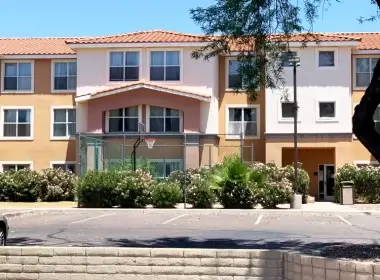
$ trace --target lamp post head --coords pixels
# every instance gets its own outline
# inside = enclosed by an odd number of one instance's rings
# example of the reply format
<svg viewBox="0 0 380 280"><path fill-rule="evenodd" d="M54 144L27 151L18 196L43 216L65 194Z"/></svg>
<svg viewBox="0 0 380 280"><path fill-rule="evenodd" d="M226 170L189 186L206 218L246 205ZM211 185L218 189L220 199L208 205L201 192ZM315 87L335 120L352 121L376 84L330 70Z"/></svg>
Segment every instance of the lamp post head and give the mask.
<svg viewBox="0 0 380 280"><path fill-rule="evenodd" d="M288 60L293 66L298 66L296 67L300 66L300 57L298 56L290 56Z"/></svg>

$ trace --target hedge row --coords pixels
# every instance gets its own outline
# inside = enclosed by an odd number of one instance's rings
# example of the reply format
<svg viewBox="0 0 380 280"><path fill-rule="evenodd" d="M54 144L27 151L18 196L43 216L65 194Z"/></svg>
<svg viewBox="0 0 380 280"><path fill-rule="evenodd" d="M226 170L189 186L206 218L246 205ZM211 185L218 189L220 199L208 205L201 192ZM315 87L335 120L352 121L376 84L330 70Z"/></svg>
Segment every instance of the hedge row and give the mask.
<svg viewBox="0 0 380 280"><path fill-rule="evenodd" d="M77 183L77 177L72 172L63 170L59 168L48 168L39 172L28 169L24 169L17 171L12 171L0 172L0 201L26 202L47 201L67 201L74 200Z"/></svg>
<svg viewBox="0 0 380 280"><path fill-rule="evenodd" d="M338 169L335 178L335 192L336 202L340 202L340 188L341 182L346 181L353 181L355 188L355 195L357 199L362 202L369 203L380 203L380 167L376 167L368 165L363 167L358 167L355 165L350 164L346 164Z"/></svg>
<svg viewBox="0 0 380 280"><path fill-rule="evenodd" d="M140 208L149 205L160 208L171 208L184 201L185 197L187 202L192 204L194 208L211 208L216 202L220 202L225 208L253 208L259 204L265 208L275 208L277 204L289 203L292 193L293 166L288 166L283 168L279 168L272 164L257 163L250 165L243 163L238 156L225 157L223 162L210 168L204 167L172 172L167 179L154 179L149 170L142 168L134 171L117 168L105 171L89 171L80 179L77 193L80 204L84 207L111 207L116 206L130 208L135 207ZM307 172L300 168L298 184L298 191L307 195L310 181Z"/></svg>

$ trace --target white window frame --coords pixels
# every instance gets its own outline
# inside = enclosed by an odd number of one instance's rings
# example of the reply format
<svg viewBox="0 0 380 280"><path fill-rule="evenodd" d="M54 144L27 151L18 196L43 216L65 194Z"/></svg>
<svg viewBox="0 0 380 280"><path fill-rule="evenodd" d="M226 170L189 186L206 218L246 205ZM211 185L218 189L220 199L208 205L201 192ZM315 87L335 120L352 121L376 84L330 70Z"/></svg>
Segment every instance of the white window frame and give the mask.
<svg viewBox="0 0 380 280"><path fill-rule="evenodd" d="M278 102L278 122L281 123L294 123L294 117L288 118L283 118L282 115L282 104L285 103L291 103L295 102L291 99L290 98L287 102L283 100L279 99ZM297 123L301 123L300 112L300 108L298 108L297 121ZM299 100L298 102L298 107L299 105Z"/></svg>
<svg viewBox="0 0 380 280"><path fill-rule="evenodd" d="M247 136L243 135L244 140L245 139L261 139L260 128L261 117L260 112L260 105L258 104L251 104L253 105L247 104L230 104L225 106L225 127L226 139L231 140L240 140L240 136L232 135L228 134L229 114L229 108L240 109L252 108L256 109L256 113L257 119L256 118L257 126L257 135L255 136Z"/></svg>
<svg viewBox="0 0 380 280"><path fill-rule="evenodd" d="M22 141L24 140L29 141L34 139L34 107L32 106L0 106L0 140L9 140ZM19 136L13 137L14 136L8 137L4 136L4 110L31 110L30 123L30 127L31 135L26 137L17 137Z"/></svg>
<svg viewBox="0 0 380 280"><path fill-rule="evenodd" d="M34 93L34 81L35 77L34 68L34 60L2 60L1 63L1 93L15 93L19 94L26 93L31 94L29 93ZM5 90L4 88L5 82L4 84L5 74L5 64L7 64L8 63L30 63L31 65L31 89L29 90Z"/></svg>
<svg viewBox="0 0 380 280"><path fill-rule="evenodd" d="M75 138L75 136L68 136L70 135L64 136L54 136L54 110L59 109L75 109L76 111L76 107L73 105L63 105L61 106L51 106L50 115L50 140L74 140Z"/></svg>
<svg viewBox="0 0 380 280"><path fill-rule="evenodd" d="M146 75L148 81L155 83L174 84L184 83L183 82L184 63L183 54L183 49L181 48L148 48L146 54L146 62L147 60L146 66L147 64L146 70L145 77ZM180 65L180 79L177 81L165 81L167 80L159 81L151 81L150 78L151 57L151 52L155 52L156 51L161 52L165 52L165 59L166 57L166 52L169 51L178 51L179 53ZM166 65L166 58L164 61Z"/></svg>
<svg viewBox="0 0 380 280"><path fill-rule="evenodd" d="M77 64L77 73L76 78L78 78L78 64L76 59L72 59L62 60L57 59L51 61L51 92L54 93L67 93L76 92L76 88L74 89L59 90L54 88L55 84L55 64L58 63L69 63L76 62ZM78 82L78 79L77 80Z"/></svg>
<svg viewBox="0 0 380 280"><path fill-rule="evenodd" d="M135 83L139 81L143 80L143 71L142 69L143 53L141 48L132 48L128 49L122 48L114 48L116 49L108 50L107 51L107 68L106 79L107 83L113 84L128 83ZM111 58L110 60L111 53L115 53L113 52L138 52L139 56L139 66L138 64L139 70L139 80L135 81L110 81L110 74L111 62Z"/></svg>
<svg viewBox="0 0 380 280"><path fill-rule="evenodd" d="M138 122L141 123L142 121L142 105L133 105L126 107L110 109L113 110L122 109L131 107L138 106ZM109 118L110 120L109 111L111 110L107 110L105 113L105 131L106 133L110 133L109 130ZM136 132L125 132L128 133L138 133ZM124 132L119 132L122 133Z"/></svg>
<svg viewBox="0 0 380 280"><path fill-rule="evenodd" d="M177 163L179 163L180 167L180 170L183 170L184 164L184 160L182 159L149 159L146 161L153 163L174 163L172 162ZM158 176L155 178L164 178L166 177Z"/></svg>
<svg viewBox="0 0 380 280"><path fill-rule="evenodd" d="M316 122L319 123L325 123L338 122L338 118L337 117L339 112L337 107L336 100L316 100ZM331 118L325 117L320 117L319 112L320 108L319 107L320 103L334 103L334 107L335 117Z"/></svg>
<svg viewBox="0 0 380 280"><path fill-rule="evenodd" d="M180 123L179 128L179 132L151 132L154 133L161 134L159 133L167 134L171 134L182 133L183 131L183 111L173 108L174 110L178 110L179 112L179 121ZM150 105L146 105L146 121L145 128L146 132L150 132ZM165 110L167 107L156 106L162 108ZM164 128L165 126L165 121L164 123ZM164 118L165 120L165 117Z"/></svg>
<svg viewBox="0 0 380 280"><path fill-rule="evenodd" d="M67 165L70 164L74 164L75 166L75 172L74 174L78 173L77 172L77 163L74 161L50 161L50 168L53 168L53 165L57 164L61 165L65 165L67 169Z"/></svg>
<svg viewBox="0 0 380 280"><path fill-rule="evenodd" d="M237 60L237 57L231 56L226 56L225 59L225 90L228 92L235 91L235 89L229 87L229 61L233 60ZM242 86L243 88L238 89L242 91L245 85L243 81L242 82ZM258 86L257 91L259 91L261 90L261 86L259 84L259 88Z"/></svg>
<svg viewBox="0 0 380 280"><path fill-rule="evenodd" d="M369 55L361 56L363 55L358 55L353 57L353 88L356 90L364 90L369 86L364 87L360 87L356 85L356 78L357 70L356 63L356 59L367 59L371 60L375 58L380 59L380 56L378 55ZM370 66L370 78L372 78L373 73L373 69L372 71Z"/></svg>
<svg viewBox="0 0 380 280"><path fill-rule="evenodd" d="M338 59L339 53L337 48L318 48L318 46L315 50L315 57L316 69L321 70L336 70L338 67ZM319 66L319 53L322 52L334 52L334 66Z"/></svg>
<svg viewBox="0 0 380 280"><path fill-rule="evenodd" d="M0 161L0 172L3 172L3 165L30 165L30 169L33 170L33 161Z"/></svg>

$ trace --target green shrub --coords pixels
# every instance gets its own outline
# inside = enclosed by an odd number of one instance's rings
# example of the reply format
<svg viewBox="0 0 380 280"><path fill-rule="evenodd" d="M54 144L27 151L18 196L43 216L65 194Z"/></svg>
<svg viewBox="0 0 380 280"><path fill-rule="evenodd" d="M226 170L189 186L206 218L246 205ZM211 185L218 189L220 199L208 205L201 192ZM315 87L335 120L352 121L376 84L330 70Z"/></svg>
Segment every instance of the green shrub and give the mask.
<svg viewBox="0 0 380 280"><path fill-rule="evenodd" d="M174 208L177 204L181 202L181 190L180 183L178 182L174 182L171 180L161 180L163 181L156 182L153 187L152 190L151 200L152 204L155 208Z"/></svg>
<svg viewBox="0 0 380 280"><path fill-rule="evenodd" d="M108 165L108 170L123 171L133 171L133 166L130 160L128 159L129 160L114 162L110 162ZM154 170L154 165L146 159L143 159L139 158L141 159L136 159L136 170L141 169L152 174L153 174Z"/></svg>
<svg viewBox="0 0 380 280"><path fill-rule="evenodd" d="M7 171L3 173L0 173L0 192L1 200L5 201L20 202L36 202L38 198L38 191L39 185L41 181L41 176L38 172L28 169L24 169L17 171Z"/></svg>
<svg viewBox="0 0 380 280"><path fill-rule="evenodd" d="M40 177L41 175L38 191L38 196L40 200L49 202L56 201L73 201L75 197L75 193L77 185L77 178L74 173L68 170L64 170L60 168L49 168L43 169L40 173Z"/></svg>
<svg viewBox="0 0 380 280"><path fill-rule="evenodd" d="M305 196L309 194L310 180L310 178L307 172L303 169L302 164L303 163L298 163L298 167L297 169L298 173L297 180L296 192ZM293 185L294 179L294 165L292 164L293 165L288 165L284 168L285 170L285 176Z"/></svg>
<svg viewBox="0 0 380 280"><path fill-rule="evenodd" d="M264 176L262 173L256 172L250 169L249 166L242 162L242 161L238 155L225 157L220 167L216 168L211 176L212 187L217 191L219 202L226 208L240 208L245 209L252 208L257 204L256 189L264 185Z"/></svg>
<svg viewBox="0 0 380 280"><path fill-rule="evenodd" d="M104 171L94 171L92 170L85 173L84 175L79 181L78 192L77 190L78 196L79 204L84 207L88 207L103 208L111 207L117 205L117 198L116 187L122 179L123 172L121 171L110 170Z"/></svg>
<svg viewBox="0 0 380 280"><path fill-rule="evenodd" d="M150 203L152 188L154 181L150 173L145 170L141 169L137 169L136 172L130 171L123 171L123 175L121 180L118 184L116 190L118 201L119 206L123 208L144 208Z"/></svg>

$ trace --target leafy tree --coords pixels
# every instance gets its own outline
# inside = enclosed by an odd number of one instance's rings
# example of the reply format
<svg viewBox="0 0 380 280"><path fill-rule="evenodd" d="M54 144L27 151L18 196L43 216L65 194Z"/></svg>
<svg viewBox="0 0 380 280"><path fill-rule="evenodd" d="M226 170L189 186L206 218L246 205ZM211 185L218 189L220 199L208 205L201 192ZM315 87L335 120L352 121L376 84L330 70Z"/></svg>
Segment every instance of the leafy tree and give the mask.
<svg viewBox="0 0 380 280"><path fill-rule="evenodd" d="M310 31L321 10L327 8L335 2L342 2L342 0L302 0L302 8L297 1L289 0L215 0L215 4L205 7L198 7L190 10L190 14L195 23L199 25L205 34L204 39L207 45L193 52L192 57L196 59L202 58L206 60L224 53L238 52L237 58L239 62L238 73L242 78L244 86L243 90L248 96L251 101L255 101L259 93L258 88L285 89L282 64L283 53L289 50L289 43L295 34L301 37L305 47L309 41L319 42L319 36ZM374 128L373 114L380 103L380 59L375 68L371 82L360 103L355 109L353 120L353 132L361 142L380 163L380 136ZM380 15L380 0L367 0L374 5L375 14L360 18L359 22L376 20ZM306 20L307 28L302 21L303 15ZM239 92L239 88L234 89Z"/></svg>

